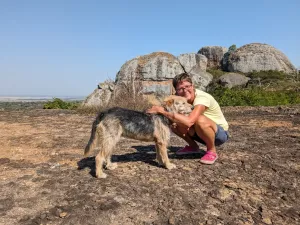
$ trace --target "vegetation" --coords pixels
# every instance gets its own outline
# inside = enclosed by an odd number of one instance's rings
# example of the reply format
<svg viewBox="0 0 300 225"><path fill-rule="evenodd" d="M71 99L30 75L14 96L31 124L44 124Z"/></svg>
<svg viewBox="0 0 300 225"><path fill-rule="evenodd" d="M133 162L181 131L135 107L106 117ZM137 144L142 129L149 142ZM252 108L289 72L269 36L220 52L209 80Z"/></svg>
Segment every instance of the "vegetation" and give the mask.
<svg viewBox="0 0 300 225"><path fill-rule="evenodd" d="M208 92L212 94L221 106L270 106L283 105L300 104L300 83L295 75L289 75L279 71L267 71L253 72L245 75L251 78L251 80L246 88L234 88L230 89L222 87L217 83L219 77L227 73L223 71L215 69L206 70L214 76L213 85L210 86ZM51 101L44 104L44 109L76 109L80 112L85 113L95 113L113 107L121 107L139 111L143 111L150 107L154 98L162 98L163 96L158 94L150 96L151 100L147 99L143 96L142 84L138 81L133 79L124 84L122 88L119 87L117 92L115 92L111 100L105 105L97 107L86 107L82 108L79 106L81 102L67 102L60 100L62 99L55 98Z"/></svg>
<svg viewBox="0 0 300 225"><path fill-rule="evenodd" d="M58 98L54 98L53 101L48 101L48 102L44 104L43 108L46 109L69 109L74 110L72 109L77 109L80 103L79 101L74 101L70 102L64 101Z"/></svg>
<svg viewBox="0 0 300 225"><path fill-rule="evenodd" d="M228 50L228 52L231 52L229 53L236 51L237 48L235 44L234 44L230 46Z"/></svg>
<svg viewBox="0 0 300 225"><path fill-rule="evenodd" d="M131 78L127 83L123 83L123 85L118 87L118 90L114 92L114 93L111 100L105 105L90 107L79 107L78 110L80 113L91 114L110 108L115 107L119 107L140 111L144 111L149 108L151 107L151 103L153 99L146 98L143 94L143 87L140 81L136 80L132 77ZM152 96L150 96L150 98L155 98ZM104 100L100 100L100 101L105 102Z"/></svg>
<svg viewBox="0 0 300 225"><path fill-rule="evenodd" d="M285 105L300 104L300 92L295 90L275 91L266 90L260 87L254 87L245 89L239 88L234 88L230 89L221 87L219 87L210 92L218 102L219 102L220 106L268 106Z"/></svg>
<svg viewBox="0 0 300 225"><path fill-rule="evenodd" d="M244 75L251 78L246 88L237 87L230 89L222 87L216 82L218 77L219 77L227 72L217 70L208 70L214 77L214 82L209 88L209 93L211 93L219 103L222 106L270 106L283 105L300 104L300 83L297 76L294 74L290 75L280 71L266 71L252 72Z"/></svg>
<svg viewBox="0 0 300 225"><path fill-rule="evenodd" d="M229 73L218 69L207 69L207 72L213 75L213 79L216 80L223 75L227 73Z"/></svg>

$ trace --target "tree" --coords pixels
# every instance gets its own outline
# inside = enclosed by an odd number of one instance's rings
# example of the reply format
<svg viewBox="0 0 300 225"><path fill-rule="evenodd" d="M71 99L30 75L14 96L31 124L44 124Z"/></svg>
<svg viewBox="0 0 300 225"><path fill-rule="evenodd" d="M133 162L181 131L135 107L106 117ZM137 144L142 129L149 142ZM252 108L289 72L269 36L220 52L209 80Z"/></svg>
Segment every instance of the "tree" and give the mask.
<svg viewBox="0 0 300 225"><path fill-rule="evenodd" d="M235 44L234 44L230 46L228 50L228 52L231 52L229 53L236 51L237 48Z"/></svg>

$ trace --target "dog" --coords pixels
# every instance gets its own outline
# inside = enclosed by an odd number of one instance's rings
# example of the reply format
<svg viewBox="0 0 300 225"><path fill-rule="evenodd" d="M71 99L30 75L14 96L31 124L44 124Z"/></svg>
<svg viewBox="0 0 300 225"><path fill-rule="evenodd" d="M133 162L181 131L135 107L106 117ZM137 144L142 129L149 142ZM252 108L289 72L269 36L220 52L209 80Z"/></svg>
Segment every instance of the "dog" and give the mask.
<svg viewBox="0 0 300 225"><path fill-rule="evenodd" d="M93 149L100 147L99 152L95 158L96 166L96 178L105 178L108 176L103 171L103 165L106 161L106 169L111 170L117 168L117 163L112 163L111 159L112 151L122 136L123 137L144 141L154 141L156 150L156 159L158 163L168 169L172 169L176 167L174 164L170 163L167 152L167 148L170 137L170 128L169 130L170 121L165 117L161 115L152 114L116 107L100 112L93 123L90 139L84 151L85 157ZM172 95L164 99L162 105L167 111L187 115L191 112L192 107L184 97Z"/></svg>

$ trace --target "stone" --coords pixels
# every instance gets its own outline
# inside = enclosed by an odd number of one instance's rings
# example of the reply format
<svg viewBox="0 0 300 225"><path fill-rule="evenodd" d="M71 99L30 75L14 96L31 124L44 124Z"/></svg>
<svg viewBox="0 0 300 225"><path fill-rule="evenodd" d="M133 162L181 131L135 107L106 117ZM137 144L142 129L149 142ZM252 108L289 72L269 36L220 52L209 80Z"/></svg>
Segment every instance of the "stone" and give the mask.
<svg viewBox="0 0 300 225"><path fill-rule="evenodd" d="M253 44L248 44L243 46L239 48L235 51L230 54L228 61L228 71L233 72L238 72L247 73L255 71L267 71L271 70L278 71L282 71L289 74L295 73L296 69L289 60L282 52L275 48L267 44L255 43L251 43Z"/></svg>
<svg viewBox="0 0 300 225"><path fill-rule="evenodd" d="M205 91L208 85L212 82L213 78L213 76L209 73L205 71L203 71L199 68L193 68L189 73L191 76L193 82L196 88L200 89L201 90Z"/></svg>
<svg viewBox="0 0 300 225"><path fill-rule="evenodd" d="M186 54L182 54L177 57L179 61L183 68L184 68L185 72L189 73L193 68L198 67L200 68L200 70L206 71L207 65L207 60L206 56L200 54L190 53L184 53Z"/></svg>
<svg viewBox="0 0 300 225"><path fill-rule="evenodd" d="M67 212L61 212L59 215L60 218L65 218L67 216Z"/></svg>
<svg viewBox="0 0 300 225"><path fill-rule="evenodd" d="M116 83L118 84L123 82L127 82L131 80L135 80L162 81L173 78L178 74L183 73L184 71L176 57L169 53L163 52L155 52L150 54L142 56L137 57L128 61L124 64L122 66L116 77Z"/></svg>
<svg viewBox="0 0 300 225"><path fill-rule="evenodd" d="M173 93L174 91L174 89L172 85L172 80L168 80L166 81L142 81L142 90L143 94L149 95L150 94L154 94L169 95Z"/></svg>
<svg viewBox="0 0 300 225"><path fill-rule="evenodd" d="M236 73L228 73L223 75L218 79L219 84L227 88L230 88L238 86L245 86L251 78L247 77L244 75Z"/></svg>
<svg viewBox="0 0 300 225"><path fill-rule="evenodd" d="M91 107L104 106L108 104L113 95L115 87L115 85L112 81L108 81L103 83L98 84L98 88L96 89L82 102L81 107Z"/></svg>
<svg viewBox="0 0 300 225"><path fill-rule="evenodd" d="M229 50L225 47L219 46L204 46L206 47L202 47L198 52L198 54L202 54L202 55L206 56L207 60L207 68L210 69L218 69L222 68L222 62L224 54Z"/></svg>

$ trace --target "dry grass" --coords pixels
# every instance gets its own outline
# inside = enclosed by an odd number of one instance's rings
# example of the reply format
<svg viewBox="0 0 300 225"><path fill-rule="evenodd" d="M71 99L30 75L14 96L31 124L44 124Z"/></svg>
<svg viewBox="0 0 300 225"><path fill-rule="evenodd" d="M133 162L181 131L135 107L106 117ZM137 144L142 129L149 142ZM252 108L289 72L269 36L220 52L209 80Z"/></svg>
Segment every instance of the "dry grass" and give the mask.
<svg viewBox="0 0 300 225"><path fill-rule="evenodd" d="M109 108L115 107L119 107L134 110L140 111L144 111L149 108L153 105L160 105L161 100L164 96L154 95L143 95L142 90L142 86L139 81L132 81L128 84L124 84L122 87L118 87L118 89L114 94L109 102L105 105L98 106L92 107L80 107L76 110L81 113L88 114L93 114L97 112L105 110Z"/></svg>

